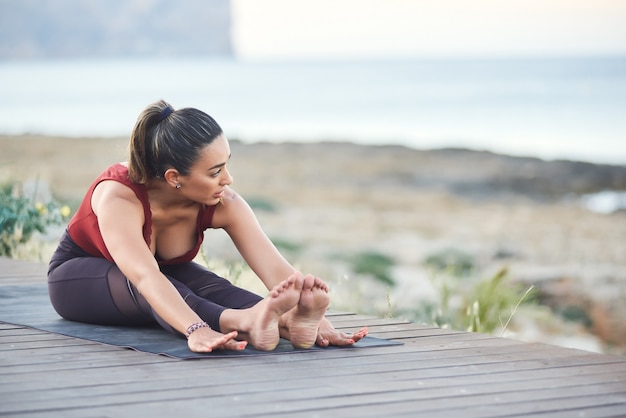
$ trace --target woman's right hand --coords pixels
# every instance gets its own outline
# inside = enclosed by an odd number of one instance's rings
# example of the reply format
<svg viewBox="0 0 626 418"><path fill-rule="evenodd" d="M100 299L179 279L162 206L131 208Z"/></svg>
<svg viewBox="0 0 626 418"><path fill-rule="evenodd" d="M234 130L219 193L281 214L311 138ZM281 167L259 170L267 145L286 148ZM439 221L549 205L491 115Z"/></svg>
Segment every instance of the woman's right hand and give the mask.
<svg viewBox="0 0 626 418"><path fill-rule="evenodd" d="M233 331L227 334L223 334L215 331L208 327L204 327L198 329L191 333L188 340L188 346L191 351L196 352L211 352L215 350L232 350L239 351L244 349L247 345L247 341L239 341L235 340L238 334L237 331Z"/></svg>

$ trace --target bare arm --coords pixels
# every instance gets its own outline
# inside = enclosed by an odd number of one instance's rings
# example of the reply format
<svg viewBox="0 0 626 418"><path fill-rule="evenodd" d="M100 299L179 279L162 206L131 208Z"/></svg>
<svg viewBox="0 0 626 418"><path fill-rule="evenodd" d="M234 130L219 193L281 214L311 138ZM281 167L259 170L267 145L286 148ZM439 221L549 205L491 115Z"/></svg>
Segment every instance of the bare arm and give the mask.
<svg viewBox="0 0 626 418"><path fill-rule="evenodd" d="M287 262L264 232L252 210L244 199L230 188L224 198L223 205L219 205L214 215L213 228L223 228L229 235L243 258L268 289L272 288L293 273L295 269Z"/></svg>
<svg viewBox="0 0 626 418"><path fill-rule="evenodd" d="M144 221L143 207L131 189L117 182L107 181L97 186L92 197L92 207L98 218L99 227L104 241L117 266L145 298L158 315L176 330L184 334L189 325L203 321L185 302L169 280L161 273L157 262L143 238L142 229ZM207 329L201 329L192 333L193 341L190 337L190 348L195 351L211 351L214 347L209 340L217 338L216 333Z"/></svg>
<svg viewBox="0 0 626 418"><path fill-rule="evenodd" d="M222 228L227 232L244 259L265 285L269 289L296 271L282 256L263 231L255 215L245 200L230 189L225 197L223 205L218 206L214 216L213 227ZM327 319L323 318L319 328L316 344L323 347L331 345L340 346L349 346L360 340L367 335L368 331L366 327L350 335L337 331Z"/></svg>

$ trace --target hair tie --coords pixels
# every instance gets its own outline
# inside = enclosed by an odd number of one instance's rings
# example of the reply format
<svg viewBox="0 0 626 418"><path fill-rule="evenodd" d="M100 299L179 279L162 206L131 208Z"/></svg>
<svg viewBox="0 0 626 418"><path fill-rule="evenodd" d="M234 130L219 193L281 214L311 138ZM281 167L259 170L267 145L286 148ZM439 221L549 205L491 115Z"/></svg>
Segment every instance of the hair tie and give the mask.
<svg viewBox="0 0 626 418"><path fill-rule="evenodd" d="M165 108L161 110L161 111L158 118L158 122L160 122L164 120L166 118L172 113L173 113L173 109L169 106L166 106Z"/></svg>

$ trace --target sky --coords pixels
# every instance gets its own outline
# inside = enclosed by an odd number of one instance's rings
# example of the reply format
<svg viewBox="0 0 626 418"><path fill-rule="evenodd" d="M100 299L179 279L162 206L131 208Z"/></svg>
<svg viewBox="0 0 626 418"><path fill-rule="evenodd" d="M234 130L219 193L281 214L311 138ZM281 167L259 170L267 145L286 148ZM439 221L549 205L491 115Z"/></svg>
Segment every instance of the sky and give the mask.
<svg viewBox="0 0 626 418"><path fill-rule="evenodd" d="M626 55L626 1L622 0L356 0L231 0L233 23L232 33L236 55L243 60L268 59L351 58L387 58L512 57L614 55Z"/></svg>

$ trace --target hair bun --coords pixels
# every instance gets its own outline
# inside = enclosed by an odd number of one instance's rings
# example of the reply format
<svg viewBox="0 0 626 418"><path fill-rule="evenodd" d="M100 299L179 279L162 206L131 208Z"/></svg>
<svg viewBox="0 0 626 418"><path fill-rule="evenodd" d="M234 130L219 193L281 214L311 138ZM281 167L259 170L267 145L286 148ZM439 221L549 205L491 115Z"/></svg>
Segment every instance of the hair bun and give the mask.
<svg viewBox="0 0 626 418"><path fill-rule="evenodd" d="M169 105L164 108L163 108L159 114L159 116L157 122L161 122L162 121L170 115L174 111Z"/></svg>

